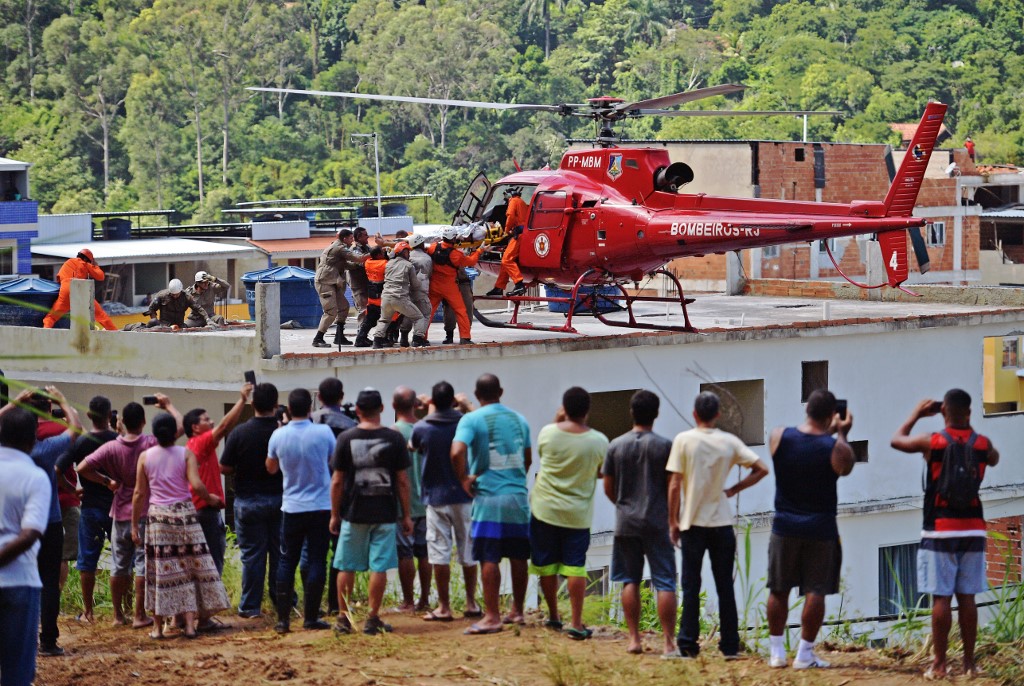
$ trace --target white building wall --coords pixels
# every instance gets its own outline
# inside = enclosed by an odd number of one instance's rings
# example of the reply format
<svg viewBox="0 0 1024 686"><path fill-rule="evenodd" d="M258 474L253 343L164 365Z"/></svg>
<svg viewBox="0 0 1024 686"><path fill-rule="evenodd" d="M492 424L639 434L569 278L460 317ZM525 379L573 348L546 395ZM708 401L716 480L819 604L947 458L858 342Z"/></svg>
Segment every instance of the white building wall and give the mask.
<svg viewBox="0 0 1024 686"><path fill-rule="evenodd" d="M54 359L8 360L4 366L8 377L34 383L60 383L72 401L82 405L98 391L109 395L117 406L154 390L167 391L181 410L203 405L216 420L236 397L244 369L254 368L260 381L274 382L284 393L300 385L313 390L325 375L342 378L350 401L362 387L371 386L387 391L403 384L424 392L442 378L468 394L480 373L493 372L503 381L505 403L525 415L535 435L553 417L565 387L581 385L593 393L648 388L660 394L663 405L655 430L669 437L690 427L691 405L702 383L761 379L764 383L764 442L773 426L798 424L802 420L801 371L802 361L828 361L829 388L848 401L855 423L850 439L868 441L869 460L839 482L840 526L845 551L843 612L847 618L878 614L878 547L916 541L920 526L921 458L893 452L888 446L892 434L921 398L938 398L950 387L962 387L975 398L974 426L1003 450L1004 460L986 476L985 497L990 516L1024 515L1024 462L1014 457L1023 433L1021 415L981 417L983 338L1022 329L1024 311L1007 310L997 313L869 323L809 329L736 330L698 335L661 334L562 339L510 344L335 356L294 355L261 361L254 336L91 333L86 341L70 332L0 326L0 346L8 350L47 350ZM741 495L738 514L754 519L752 579L764 579L769 516L773 508L773 477ZM598 487L593 533L612 531L614 510ZM607 565L608 547L598 545L592 550L590 567ZM918 431L939 430L937 418L919 422ZM766 445L755 445L753 450L770 463ZM839 597L829 599L829 613L838 612Z"/></svg>

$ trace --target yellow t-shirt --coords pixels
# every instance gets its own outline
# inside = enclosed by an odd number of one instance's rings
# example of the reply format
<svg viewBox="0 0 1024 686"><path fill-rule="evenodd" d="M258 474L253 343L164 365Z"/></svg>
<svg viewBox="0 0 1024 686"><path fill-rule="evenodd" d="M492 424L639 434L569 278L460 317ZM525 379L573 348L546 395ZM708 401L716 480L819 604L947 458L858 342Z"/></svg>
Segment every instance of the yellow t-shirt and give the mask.
<svg viewBox="0 0 1024 686"><path fill-rule="evenodd" d="M531 512L534 517L548 524L575 529L589 529L592 519L594 492L598 475L606 454L609 442L604 434L593 429L581 434L567 432L560 429L554 424L549 424L540 431L537 441L539 460L539 470L530 499Z"/></svg>
<svg viewBox="0 0 1024 686"><path fill-rule="evenodd" d="M679 527L683 532L692 526L713 527L732 525L733 520L724 491L724 484L733 465L751 466L759 459L755 453L733 434L717 429L698 428L678 434L674 440L665 470L683 475L682 498L679 515Z"/></svg>

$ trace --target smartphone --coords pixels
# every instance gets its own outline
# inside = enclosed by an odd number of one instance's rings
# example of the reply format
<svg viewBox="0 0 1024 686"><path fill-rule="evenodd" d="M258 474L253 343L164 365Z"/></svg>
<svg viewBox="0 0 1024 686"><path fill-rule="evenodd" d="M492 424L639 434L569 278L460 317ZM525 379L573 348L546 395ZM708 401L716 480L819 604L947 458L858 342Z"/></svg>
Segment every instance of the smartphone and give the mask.
<svg viewBox="0 0 1024 686"><path fill-rule="evenodd" d="M111 410L110 416L111 422L110 420L111 425L112 425L116 426L118 419L118 414L117 410Z"/></svg>
<svg viewBox="0 0 1024 686"><path fill-rule="evenodd" d="M245 382L254 386L256 385L256 380L255 373L252 369L248 371L244 372L244 378Z"/></svg>
<svg viewBox="0 0 1024 686"><path fill-rule="evenodd" d="M937 413L941 412L942 405L942 401L935 400L931 403L929 407L929 412L938 414Z"/></svg>
<svg viewBox="0 0 1024 686"><path fill-rule="evenodd" d="M143 404L148 405L155 405L159 402L155 395L147 395L143 397Z"/></svg>
<svg viewBox="0 0 1024 686"><path fill-rule="evenodd" d="M846 399L836 399L836 410L841 420L845 420L847 415L848 404Z"/></svg>

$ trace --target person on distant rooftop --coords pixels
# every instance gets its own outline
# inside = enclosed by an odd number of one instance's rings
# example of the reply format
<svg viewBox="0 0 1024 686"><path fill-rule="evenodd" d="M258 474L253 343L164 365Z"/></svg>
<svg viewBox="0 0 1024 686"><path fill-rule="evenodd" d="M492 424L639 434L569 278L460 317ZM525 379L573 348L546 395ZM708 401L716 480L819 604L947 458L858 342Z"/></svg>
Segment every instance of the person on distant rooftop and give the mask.
<svg viewBox="0 0 1024 686"><path fill-rule="evenodd" d="M227 324L225 318L214 314L215 300L226 297L231 285L227 282L205 271L200 271L195 274L194 284L185 289L186 294L192 297L200 308L209 314L209 321L221 325ZM201 327L206 324L193 311L186 321L185 326L192 328Z"/></svg>
<svg viewBox="0 0 1024 686"><path fill-rule="evenodd" d="M349 313L349 304L345 294L347 286L346 255L347 249L353 242L353 234L350 229L344 228L339 230L335 241L325 248L319 257L315 278L316 286L323 312L316 334L312 342L313 347L331 347L323 338L332 323L336 323L334 345L350 345L351 343L344 335L344 325Z"/></svg>
<svg viewBox="0 0 1024 686"><path fill-rule="evenodd" d="M184 289L182 282L178 279L172 279L169 283L167 289L160 291L154 295L148 308L141 316L152 318L146 326L152 328L161 326L185 328L185 310L191 310L190 321L194 318L202 320L204 324L209 321L208 313Z"/></svg>
<svg viewBox="0 0 1024 686"><path fill-rule="evenodd" d="M67 260L58 272L56 279L60 286L60 290L56 301L48 314L43 319L43 328L53 328L58 320L70 311L70 288L72 279L91 279L102 282L105 278L103 270L97 265L90 249L84 248L73 258ZM94 301L94 317L106 330L118 330L116 326L97 301Z"/></svg>

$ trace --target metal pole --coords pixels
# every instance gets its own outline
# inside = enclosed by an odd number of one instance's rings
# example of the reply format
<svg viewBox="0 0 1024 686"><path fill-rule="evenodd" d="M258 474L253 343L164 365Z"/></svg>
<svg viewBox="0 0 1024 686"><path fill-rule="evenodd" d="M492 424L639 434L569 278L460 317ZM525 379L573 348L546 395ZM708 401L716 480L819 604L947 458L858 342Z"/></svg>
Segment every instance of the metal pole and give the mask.
<svg viewBox="0 0 1024 686"><path fill-rule="evenodd" d="M803 118L803 136L802 138L803 142L807 142L808 130L808 115L804 113Z"/></svg>
<svg viewBox="0 0 1024 686"><path fill-rule="evenodd" d="M378 135L375 131L372 135L374 144L375 164L375 168L377 192L378 225L378 232L381 231L382 216L381 195L380 175L379 170L378 141Z"/></svg>

